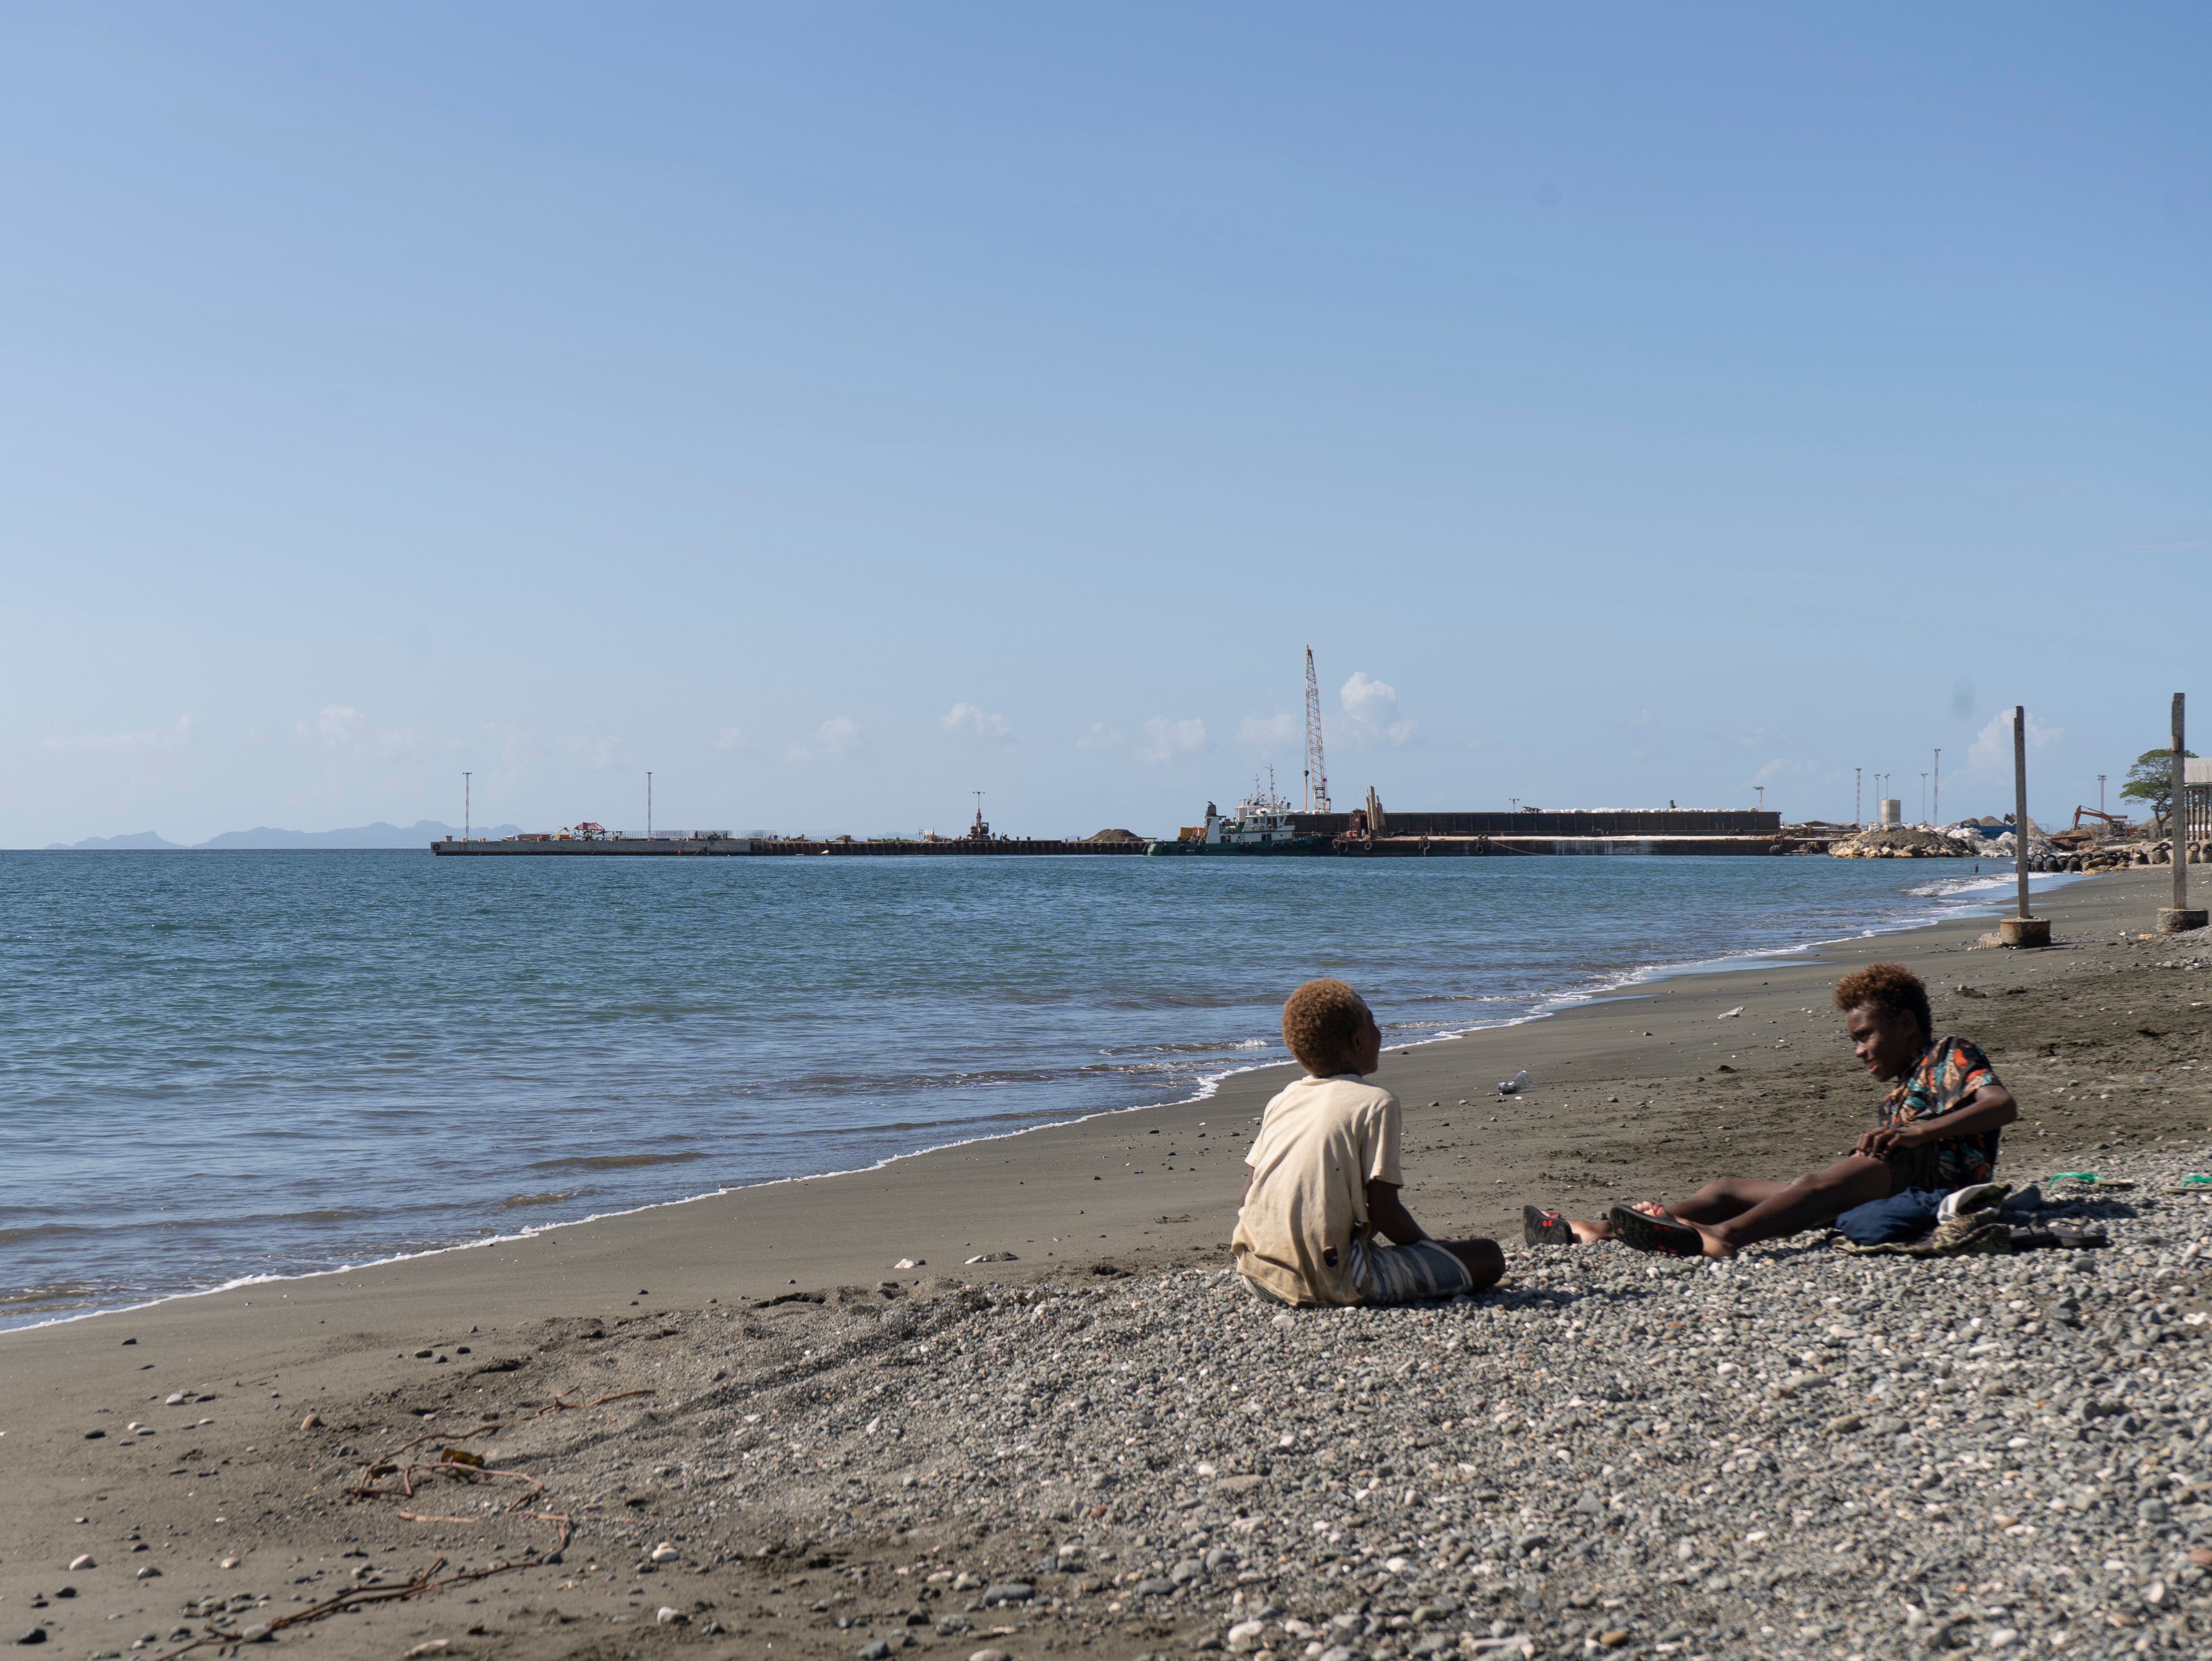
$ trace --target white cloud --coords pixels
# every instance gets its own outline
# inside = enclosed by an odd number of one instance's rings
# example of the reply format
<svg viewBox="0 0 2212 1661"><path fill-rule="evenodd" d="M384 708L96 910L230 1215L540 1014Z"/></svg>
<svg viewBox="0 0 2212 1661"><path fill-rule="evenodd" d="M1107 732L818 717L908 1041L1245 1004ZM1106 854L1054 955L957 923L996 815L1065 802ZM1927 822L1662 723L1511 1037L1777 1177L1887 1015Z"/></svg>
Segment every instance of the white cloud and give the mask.
<svg viewBox="0 0 2212 1661"><path fill-rule="evenodd" d="M975 706L962 702L957 703L940 720L939 726L945 731L963 733L981 739L1010 743L1012 738L1005 716L988 713Z"/></svg>
<svg viewBox="0 0 2212 1661"><path fill-rule="evenodd" d="M833 758L851 753L861 748L866 741L859 725L849 717L840 715L824 721L807 744L792 745L787 751L786 760L803 764L818 756Z"/></svg>
<svg viewBox="0 0 2212 1661"><path fill-rule="evenodd" d="M1416 727L1413 721L1395 720L1398 694L1393 686L1356 671L1340 690L1340 704L1351 722L1346 737L1354 748L1378 744L1398 748L1409 741Z"/></svg>
<svg viewBox="0 0 2212 1661"><path fill-rule="evenodd" d="M173 726L142 731L110 733L64 733L49 735L39 740L42 746L55 749L130 752L153 752L183 750L191 746L198 718L189 714L182 715Z"/></svg>
<svg viewBox="0 0 2212 1661"><path fill-rule="evenodd" d="M1992 718L1974 739L1968 751L1967 767L1969 774L1978 778L2008 779L2012 773L2014 739L2011 712L2005 711ZM2040 750L2061 740L2064 729L2045 725L2030 711L2024 716L2027 744L2031 750Z"/></svg>
<svg viewBox="0 0 2212 1661"><path fill-rule="evenodd" d="M744 742L743 729L734 727L723 728L712 741L711 747L719 750L729 750L741 747Z"/></svg>
<svg viewBox="0 0 2212 1661"><path fill-rule="evenodd" d="M486 735L499 742L501 766L483 775L478 788L495 794L517 785L528 773L532 764L541 747L532 731L487 722L483 728Z"/></svg>
<svg viewBox="0 0 2212 1661"><path fill-rule="evenodd" d="M453 753L463 747L456 741L441 738L423 726L383 729L375 728L367 717L349 707L325 705L313 720L295 722L294 737L301 746L333 762L386 762L428 759Z"/></svg>
<svg viewBox="0 0 2212 1661"><path fill-rule="evenodd" d="M612 736L563 735L556 739L559 747L575 764L594 770L604 770L612 766L619 759L621 742L619 738Z"/></svg>
<svg viewBox="0 0 2212 1661"><path fill-rule="evenodd" d="M1146 721L1142 728L1143 741L1137 752L1139 759L1148 763L1164 763L1181 755L1197 753L1206 748L1206 736L1203 721L1195 718L1177 720L1157 718Z"/></svg>
<svg viewBox="0 0 2212 1661"><path fill-rule="evenodd" d="M1077 747L1082 750L1097 751L1117 748L1123 740L1118 731L1103 722L1094 722L1077 738Z"/></svg>
<svg viewBox="0 0 2212 1661"><path fill-rule="evenodd" d="M1299 737L1299 724L1296 718L1286 713L1279 713L1269 717L1246 716L1240 726L1237 736L1239 743L1265 749L1291 743Z"/></svg>

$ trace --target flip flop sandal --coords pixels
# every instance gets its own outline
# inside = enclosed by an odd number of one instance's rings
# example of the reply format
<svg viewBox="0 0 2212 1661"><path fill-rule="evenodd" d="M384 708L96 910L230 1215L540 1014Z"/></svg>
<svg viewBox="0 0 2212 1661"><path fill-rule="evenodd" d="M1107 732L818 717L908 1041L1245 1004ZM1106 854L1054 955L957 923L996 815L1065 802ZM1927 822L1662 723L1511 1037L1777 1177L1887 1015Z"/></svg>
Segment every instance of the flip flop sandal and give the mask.
<svg viewBox="0 0 2212 1661"><path fill-rule="evenodd" d="M2012 1250L2016 1253L2032 1250L2091 1250L2110 1246L2109 1236L2073 1230L2061 1230L2042 1227L2011 1229Z"/></svg>
<svg viewBox="0 0 2212 1661"><path fill-rule="evenodd" d="M1703 1236L1696 1228L1660 1213L1654 1214L1623 1204L1612 1207L1607 1218L1617 1238L1633 1250L1676 1256L1703 1256Z"/></svg>
<svg viewBox="0 0 2212 1661"><path fill-rule="evenodd" d="M1524 1243L1529 1245L1572 1245L1577 1243L1571 1226L1557 1209L1540 1209L1532 1206L1523 1206Z"/></svg>

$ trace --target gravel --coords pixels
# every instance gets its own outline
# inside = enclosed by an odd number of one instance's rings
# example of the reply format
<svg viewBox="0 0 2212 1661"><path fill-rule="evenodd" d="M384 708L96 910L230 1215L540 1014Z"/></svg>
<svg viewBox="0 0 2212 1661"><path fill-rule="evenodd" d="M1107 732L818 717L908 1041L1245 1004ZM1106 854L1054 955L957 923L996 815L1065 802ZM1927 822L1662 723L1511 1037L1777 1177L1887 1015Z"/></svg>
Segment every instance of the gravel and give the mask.
<svg viewBox="0 0 2212 1661"><path fill-rule="evenodd" d="M1284 1312L1254 1303L1226 1269L1009 1287L843 1287L815 1302L656 1318L683 1331L672 1402L617 1436L554 1418L518 1439L566 1507L599 1506L579 1544L664 1538L726 1583L721 1630L761 1635L772 1610L745 1601L803 1585L812 1603L775 1609L842 1645L1000 1641L1017 1657L1049 1640L1164 1658L1220 1650L1336 1661L1492 1653L1893 1657L1967 1646L2072 1656L2204 1650L2212 1621L2212 1198L2166 1190L2212 1157L2205 1151L2101 1158L2100 1174L2135 1186L2051 1195L2042 1220L2101 1226L2110 1250L1932 1261L1846 1256L1817 1235L1753 1250L1728 1266L1657 1260L1613 1246L1510 1252L1506 1285L1483 1297L1406 1310Z"/></svg>

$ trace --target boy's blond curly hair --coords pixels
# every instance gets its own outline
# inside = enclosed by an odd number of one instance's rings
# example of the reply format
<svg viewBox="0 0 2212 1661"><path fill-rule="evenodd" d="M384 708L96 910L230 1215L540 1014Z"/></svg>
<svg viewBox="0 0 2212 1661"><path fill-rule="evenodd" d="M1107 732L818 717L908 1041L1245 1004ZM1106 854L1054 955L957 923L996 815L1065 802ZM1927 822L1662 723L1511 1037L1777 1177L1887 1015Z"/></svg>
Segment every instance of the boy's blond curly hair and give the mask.
<svg viewBox="0 0 2212 1661"><path fill-rule="evenodd" d="M1327 1076L1342 1070L1350 1055L1352 1043L1370 1016L1364 1000L1348 983L1336 978L1310 979L1294 991L1283 1007L1282 1029L1285 1043L1297 1060L1315 1075Z"/></svg>

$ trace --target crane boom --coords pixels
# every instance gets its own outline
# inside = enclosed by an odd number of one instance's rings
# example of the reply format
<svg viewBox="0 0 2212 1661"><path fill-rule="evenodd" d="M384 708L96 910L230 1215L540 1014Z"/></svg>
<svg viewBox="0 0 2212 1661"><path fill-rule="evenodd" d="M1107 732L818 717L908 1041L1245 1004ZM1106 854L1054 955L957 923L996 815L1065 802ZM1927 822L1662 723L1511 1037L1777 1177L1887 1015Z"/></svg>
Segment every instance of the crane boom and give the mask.
<svg viewBox="0 0 2212 1661"><path fill-rule="evenodd" d="M1326 776L1320 698L1312 650L1306 648L1305 678L1307 756L1306 782L1307 811L1323 813L1332 812Z"/></svg>

